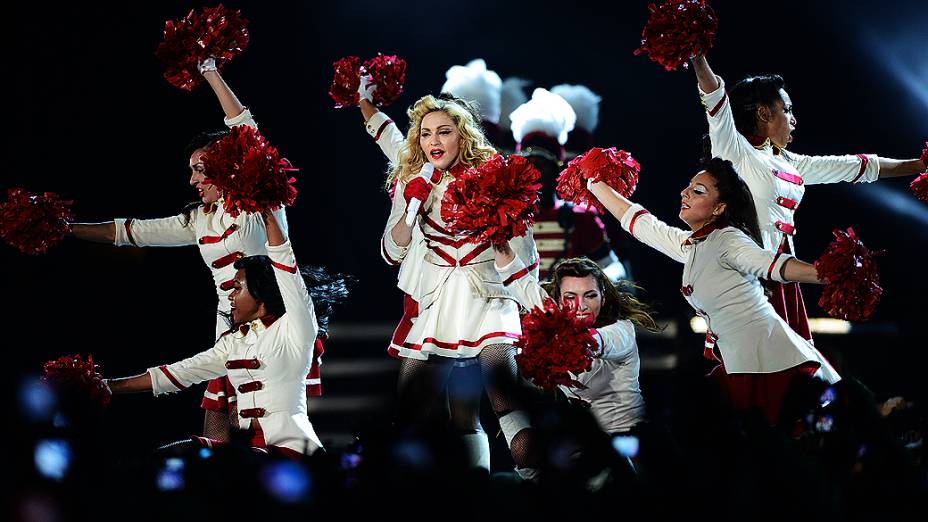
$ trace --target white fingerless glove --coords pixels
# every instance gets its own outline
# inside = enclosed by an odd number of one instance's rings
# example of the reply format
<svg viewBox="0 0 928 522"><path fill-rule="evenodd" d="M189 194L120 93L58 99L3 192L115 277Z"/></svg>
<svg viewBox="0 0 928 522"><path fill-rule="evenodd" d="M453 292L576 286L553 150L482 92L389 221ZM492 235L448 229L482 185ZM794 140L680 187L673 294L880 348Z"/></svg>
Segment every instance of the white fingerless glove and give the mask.
<svg viewBox="0 0 928 522"><path fill-rule="evenodd" d="M198 69L201 74L212 71L217 71L217 68L215 58L210 57L201 61L198 65Z"/></svg>
<svg viewBox="0 0 928 522"><path fill-rule="evenodd" d="M364 75L359 78L360 80L358 92L359 96L359 100L366 100L371 103L373 103L373 93L377 88L377 84L373 80L372 75Z"/></svg>

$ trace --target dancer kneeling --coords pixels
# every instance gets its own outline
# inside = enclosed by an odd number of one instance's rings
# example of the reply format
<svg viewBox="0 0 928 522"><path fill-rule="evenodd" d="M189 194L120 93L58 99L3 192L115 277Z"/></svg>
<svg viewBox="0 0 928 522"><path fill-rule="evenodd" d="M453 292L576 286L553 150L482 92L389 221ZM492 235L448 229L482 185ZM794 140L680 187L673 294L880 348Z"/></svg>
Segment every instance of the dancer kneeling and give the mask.
<svg viewBox="0 0 928 522"><path fill-rule="evenodd" d="M153 391L155 395L177 392L199 382L226 376L238 392L238 429L247 430L254 447L267 448L291 457L311 454L322 446L308 418L304 379L310 367L318 327L311 298L308 293L289 241L271 211L262 213L268 237L267 256L249 256L235 262L234 290L229 297L231 304L232 329L220 338L213 348L176 363L154 367L139 376L107 380L113 393Z"/></svg>

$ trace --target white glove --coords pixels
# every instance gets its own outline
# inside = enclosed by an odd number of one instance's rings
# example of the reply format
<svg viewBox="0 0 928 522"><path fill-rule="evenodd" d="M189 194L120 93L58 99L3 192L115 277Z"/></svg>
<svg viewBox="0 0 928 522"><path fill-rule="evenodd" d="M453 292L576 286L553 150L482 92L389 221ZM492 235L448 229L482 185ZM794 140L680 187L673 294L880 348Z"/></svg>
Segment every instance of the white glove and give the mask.
<svg viewBox="0 0 928 522"><path fill-rule="evenodd" d="M359 78L360 80L358 92L359 96L359 100L366 100L371 103L373 103L373 93L377 88L377 84L373 80L372 75L364 75Z"/></svg>
<svg viewBox="0 0 928 522"><path fill-rule="evenodd" d="M418 193L426 197L437 180L436 178L440 179L440 172L436 172L434 167L431 163L425 162L416 177L409 182L406 189L411 197L408 197L407 210L405 221L407 226L412 226L418 213L423 201L420 197L415 197L414 193Z"/></svg>
<svg viewBox="0 0 928 522"><path fill-rule="evenodd" d="M215 58L210 57L201 61L198 65L198 69L201 74L205 74L206 72L217 71L217 68Z"/></svg>

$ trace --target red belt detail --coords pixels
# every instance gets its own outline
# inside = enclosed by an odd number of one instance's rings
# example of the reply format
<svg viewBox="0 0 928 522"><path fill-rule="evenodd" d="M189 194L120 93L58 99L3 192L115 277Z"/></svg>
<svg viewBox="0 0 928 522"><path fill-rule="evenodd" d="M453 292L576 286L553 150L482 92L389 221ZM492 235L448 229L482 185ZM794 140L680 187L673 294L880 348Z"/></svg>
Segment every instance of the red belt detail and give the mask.
<svg viewBox="0 0 928 522"><path fill-rule="evenodd" d="M691 285L688 285L681 287L680 290L683 295L688 297L688 296L692 295L693 291L693 286Z"/></svg>
<svg viewBox="0 0 928 522"><path fill-rule="evenodd" d="M299 270L297 265L292 266L288 266L281 263L275 262L272 261L272 266L279 269L289 273L294 274Z"/></svg>
<svg viewBox="0 0 928 522"><path fill-rule="evenodd" d="M263 408L251 408L249 409L244 409L239 411L240 417L245 418L259 418L265 416L267 410Z"/></svg>
<svg viewBox="0 0 928 522"><path fill-rule="evenodd" d="M798 185L803 185L803 179L800 175L793 174L779 170L774 169L772 172L776 177L788 182Z"/></svg>
<svg viewBox="0 0 928 522"><path fill-rule="evenodd" d="M234 279L232 280L228 280L221 283L219 287L221 290L226 291L233 289L235 280Z"/></svg>
<svg viewBox="0 0 928 522"><path fill-rule="evenodd" d="M536 260L534 263L518 271L503 281L503 285L507 286L516 280L524 276L530 272L530 271L539 266L539 260Z"/></svg>
<svg viewBox="0 0 928 522"><path fill-rule="evenodd" d="M251 359L229 360L224 364L227 369L258 369L260 366L260 362L256 357Z"/></svg>
<svg viewBox="0 0 928 522"><path fill-rule="evenodd" d="M374 136L375 141L379 141L380 138L383 132L389 124L394 123L392 119L388 119L382 123L377 132L375 138Z"/></svg>
<svg viewBox="0 0 928 522"><path fill-rule="evenodd" d="M125 221L125 228L127 237L130 242L133 246L138 246L136 242L133 237L131 227L134 218L130 218Z"/></svg>
<svg viewBox="0 0 928 522"><path fill-rule="evenodd" d="M484 243L474 248L474 249L458 261L452 256L446 252L435 246L429 245L427 247L444 260L450 264L446 266L467 266L472 260L490 247L490 243Z"/></svg>
<svg viewBox="0 0 928 522"><path fill-rule="evenodd" d="M862 154L857 154L857 156L861 161L861 163L859 171L855 178L852 181L852 183L856 183L858 180L864 173L869 163L869 159L866 155Z"/></svg>
<svg viewBox="0 0 928 522"><path fill-rule="evenodd" d="M710 117L714 117L722 107L727 98L727 92L726 92L713 109L709 110L708 114L709 114Z"/></svg>
<svg viewBox="0 0 928 522"><path fill-rule="evenodd" d="M238 386L237 389L239 393L246 393L254 391L263 389L263 383L260 381L254 381L245 383Z"/></svg>
<svg viewBox="0 0 928 522"><path fill-rule="evenodd" d="M775 201L779 205L792 210L796 210L799 206L799 202L788 198L782 197L777 197Z"/></svg>
<svg viewBox="0 0 928 522"><path fill-rule="evenodd" d="M782 232L789 235L794 235L796 231L795 226L789 224L778 220L775 223L776 228Z"/></svg>
<svg viewBox="0 0 928 522"><path fill-rule="evenodd" d="M424 237L429 240L444 244L448 246L455 248L459 248L468 242L468 238L463 238L456 240L454 240L446 236L438 236L430 234L423 232Z"/></svg>
<svg viewBox="0 0 928 522"><path fill-rule="evenodd" d="M634 231L633 233L634 226L638 218L642 215L649 213L647 210L642 209L636 212L633 216L630 222L629 227L629 232L634 238Z"/></svg>
<svg viewBox="0 0 928 522"><path fill-rule="evenodd" d="M704 352L703 354L705 358L714 361L721 361L715 354L714 350L717 344L718 336L711 331L707 329L705 337Z"/></svg>
<svg viewBox="0 0 928 522"><path fill-rule="evenodd" d="M213 244L218 243L227 238L238 229L238 224L233 224L225 230L220 236L204 236L198 239L199 244Z"/></svg>
<svg viewBox="0 0 928 522"><path fill-rule="evenodd" d="M239 252L234 252L215 260L211 264L212 268L219 269L227 266L244 257L245 257L243 253Z"/></svg>

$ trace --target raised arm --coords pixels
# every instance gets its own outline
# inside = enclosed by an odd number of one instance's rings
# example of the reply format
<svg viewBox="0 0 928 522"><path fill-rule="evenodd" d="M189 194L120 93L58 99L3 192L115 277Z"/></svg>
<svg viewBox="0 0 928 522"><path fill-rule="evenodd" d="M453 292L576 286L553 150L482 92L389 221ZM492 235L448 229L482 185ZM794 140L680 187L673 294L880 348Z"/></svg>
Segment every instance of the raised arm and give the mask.
<svg viewBox="0 0 928 522"><path fill-rule="evenodd" d="M362 76L359 86L359 106L365 125L365 129L378 145L391 163L396 164L402 147L406 138L389 116L379 110L373 103L372 93L377 87L370 76Z"/></svg>
<svg viewBox="0 0 928 522"><path fill-rule="evenodd" d="M716 91L721 85L717 77L709 65L705 55L700 55L692 59L693 69L697 78L700 90L705 93L710 93Z"/></svg>
<svg viewBox="0 0 928 522"><path fill-rule="evenodd" d="M682 247L683 242L688 238L689 233L678 228L669 226L656 218L639 205L635 204L604 183L598 182L590 185L589 190L620 222L623 228L638 240L679 262L684 262L686 257Z"/></svg>
<svg viewBox="0 0 928 522"><path fill-rule="evenodd" d="M99 223L71 223L69 235L79 239L93 242L114 244L116 237L116 225L114 221Z"/></svg>
<svg viewBox="0 0 928 522"><path fill-rule="evenodd" d="M210 86L219 101L225 116L225 123L229 128L240 125L246 125L257 129L257 125L248 109L242 104L234 93L224 80L216 68L214 59L210 58L203 61L199 67L201 73L206 81Z"/></svg>
<svg viewBox="0 0 928 522"><path fill-rule="evenodd" d="M314 344L318 328L313 305L289 241L285 233L279 225L272 212L266 211L262 213L267 233L268 242L267 249L268 255L271 260L277 282L286 312L284 318L290 339L299 349L311 348Z"/></svg>

